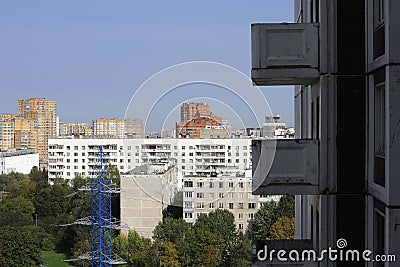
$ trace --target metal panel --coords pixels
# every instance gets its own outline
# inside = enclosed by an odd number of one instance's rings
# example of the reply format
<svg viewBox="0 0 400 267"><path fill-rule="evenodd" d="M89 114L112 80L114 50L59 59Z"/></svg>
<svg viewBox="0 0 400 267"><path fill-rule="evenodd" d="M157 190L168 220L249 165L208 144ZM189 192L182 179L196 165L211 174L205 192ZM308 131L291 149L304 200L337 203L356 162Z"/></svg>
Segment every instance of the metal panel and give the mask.
<svg viewBox="0 0 400 267"><path fill-rule="evenodd" d="M318 38L319 24L305 23L284 23L282 24L252 24L252 79L257 85L302 84L308 84L319 77L319 43Z"/></svg>
<svg viewBox="0 0 400 267"><path fill-rule="evenodd" d="M319 145L318 140L288 139L290 140L254 140L252 144L253 149L252 154L253 178L253 194L259 195L272 194L294 194L298 195L315 194L319 194ZM271 155L269 150L273 149L272 144L276 141L276 150L272 165L270 169L265 168L264 164L270 160L267 155Z"/></svg>

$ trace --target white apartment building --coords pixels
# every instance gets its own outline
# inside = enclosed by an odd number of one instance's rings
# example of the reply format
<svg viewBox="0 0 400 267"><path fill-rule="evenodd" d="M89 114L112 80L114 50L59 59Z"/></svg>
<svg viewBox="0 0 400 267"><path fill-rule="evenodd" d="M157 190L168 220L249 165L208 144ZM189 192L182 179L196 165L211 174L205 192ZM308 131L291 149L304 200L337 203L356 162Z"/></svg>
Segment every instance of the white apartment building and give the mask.
<svg viewBox="0 0 400 267"><path fill-rule="evenodd" d="M60 138L58 139L49 139L49 166L48 173L50 182L57 177L65 179L73 179L76 175L86 176L90 176L94 174L94 167L96 164L99 146L103 146L104 157L121 172L125 172L143 164L154 162L160 159L173 159L177 166L181 185L183 176L190 175L214 175L218 173L223 172L224 168L233 169L240 173L244 173L245 170L251 169L251 139L245 139L136 139L103 139L99 138L95 139L89 138Z"/></svg>
<svg viewBox="0 0 400 267"><path fill-rule="evenodd" d="M39 167L39 154L35 153L34 149L27 149L19 150L11 149L7 151L0 152L0 174L8 174L12 172L16 172L24 174L29 174L31 170L34 166Z"/></svg>
<svg viewBox="0 0 400 267"><path fill-rule="evenodd" d="M400 196L398 192L400 187L400 143L399 132L400 110L400 0L355 0L347 1L295 0L295 23L271 24L252 24L252 80L257 85L294 85L296 140L277 140L275 159L270 169L265 166L266 162L261 155L260 168L256 166L263 148L268 142L255 142L253 154L253 180L263 181L252 191L257 194L296 194L296 241L298 245L319 252L329 247L336 249L338 240L346 239L346 249L362 251L371 250L370 260L348 261L333 261L325 257L321 261L287 262L286 266L399 266L400 256ZM277 240L271 247L288 250L297 248L281 242L282 248ZM271 262L263 261L253 266L271 266ZM383 255L388 261L381 261Z"/></svg>

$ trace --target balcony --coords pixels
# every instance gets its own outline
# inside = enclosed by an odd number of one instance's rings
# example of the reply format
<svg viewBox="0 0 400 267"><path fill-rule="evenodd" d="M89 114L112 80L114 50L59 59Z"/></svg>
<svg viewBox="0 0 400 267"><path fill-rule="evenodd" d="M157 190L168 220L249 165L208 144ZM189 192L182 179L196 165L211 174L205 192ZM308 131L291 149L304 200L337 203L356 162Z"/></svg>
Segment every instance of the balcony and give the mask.
<svg viewBox="0 0 400 267"><path fill-rule="evenodd" d="M319 79L319 24L307 23L284 23L280 24L251 24L252 60L252 73L251 71L252 80L257 86L280 85L307 85Z"/></svg>
<svg viewBox="0 0 400 267"><path fill-rule="evenodd" d="M252 144L253 155L252 159L253 173L253 194L258 195L268 195L283 194L304 195L319 194L324 190L320 188L319 161L319 145L318 140L289 139L287 140L254 140Z"/></svg>

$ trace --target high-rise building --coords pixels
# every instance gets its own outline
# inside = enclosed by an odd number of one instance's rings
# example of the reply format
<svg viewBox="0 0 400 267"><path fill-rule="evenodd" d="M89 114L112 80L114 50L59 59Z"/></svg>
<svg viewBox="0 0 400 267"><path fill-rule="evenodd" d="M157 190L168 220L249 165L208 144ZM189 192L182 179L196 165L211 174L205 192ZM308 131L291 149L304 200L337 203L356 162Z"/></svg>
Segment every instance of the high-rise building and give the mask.
<svg viewBox="0 0 400 267"><path fill-rule="evenodd" d="M267 159L260 154L264 147L269 145L270 141L254 141L253 146L253 182L258 181L253 188L254 194L296 194L296 243L318 253L329 248L343 248L346 252L346 259L336 261L327 257L314 261L310 260L304 265L298 262L285 262L284 266L399 266L395 259L400 255L400 195L397 190L400 186L400 140L399 136L400 106L400 16L400 0L307 1L295 0L295 23L271 24L252 24L252 80L257 86L276 85L295 85L294 99L296 140L280 140L276 142L275 158L270 169ZM347 259L349 250L358 252L360 260ZM279 240L269 246L278 247ZM365 251L372 252L365 257ZM285 246L289 251L294 247ZM262 266L271 266L264 262Z"/></svg>
<svg viewBox="0 0 400 267"><path fill-rule="evenodd" d="M139 118L126 118L125 121L125 132L127 137L130 138L143 138L145 133L144 125L141 119Z"/></svg>
<svg viewBox="0 0 400 267"><path fill-rule="evenodd" d="M59 131L58 135L59 137L66 136L91 136L92 134L92 129L88 123L69 123L59 122Z"/></svg>
<svg viewBox="0 0 400 267"><path fill-rule="evenodd" d="M18 100L18 116L24 119L32 120L31 121L33 124L33 129L37 130L37 145L36 150L39 154L40 158L43 159L47 157L47 150L48 138L57 138L57 119L56 112L57 114L56 101L54 100L49 100L42 98L32 98L24 100Z"/></svg>
<svg viewBox="0 0 400 267"><path fill-rule="evenodd" d="M25 119L16 116L13 120L14 120L14 147L17 149L26 149L31 148L36 150L37 146L37 134L38 130L34 127L36 122L32 119Z"/></svg>
<svg viewBox="0 0 400 267"><path fill-rule="evenodd" d="M14 121L12 118L2 117L4 116L0 117L0 151L4 151L14 147Z"/></svg>
<svg viewBox="0 0 400 267"><path fill-rule="evenodd" d="M183 103L181 106L181 122L185 122L193 120L194 118L205 117L211 118L219 123L221 123L222 118L218 115L214 114L210 111L210 107L207 103L199 102L192 102L188 103Z"/></svg>
<svg viewBox="0 0 400 267"><path fill-rule="evenodd" d="M92 121L92 125L93 135L96 136L100 137L117 138L124 138L125 134L125 125L124 120L120 120L115 118L110 119L100 118L100 119Z"/></svg>

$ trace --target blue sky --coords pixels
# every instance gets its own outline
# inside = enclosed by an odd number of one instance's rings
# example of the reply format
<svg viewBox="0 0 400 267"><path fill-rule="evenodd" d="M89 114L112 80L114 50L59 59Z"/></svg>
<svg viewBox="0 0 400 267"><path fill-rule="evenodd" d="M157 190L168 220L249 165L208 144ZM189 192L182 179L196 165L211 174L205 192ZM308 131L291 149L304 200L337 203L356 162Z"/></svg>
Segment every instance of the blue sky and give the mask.
<svg viewBox="0 0 400 267"><path fill-rule="evenodd" d="M289 22L293 20L293 0L233 1L94 1L80 1L76 0L64 1L29 1L1 0L0 5L0 32L1 36L0 49L0 113L17 113L17 100L32 97L43 97L57 100L60 121L71 122L87 122L100 117L124 117L125 110L134 92L144 81L157 72L169 66L188 61L200 60L220 62L231 66L250 76L250 43L250 23L255 22ZM262 89L274 113L279 113L284 121L293 124L293 91L291 87L271 87ZM222 112L222 116L231 117L221 109L211 106L215 113Z"/></svg>

